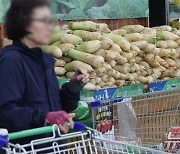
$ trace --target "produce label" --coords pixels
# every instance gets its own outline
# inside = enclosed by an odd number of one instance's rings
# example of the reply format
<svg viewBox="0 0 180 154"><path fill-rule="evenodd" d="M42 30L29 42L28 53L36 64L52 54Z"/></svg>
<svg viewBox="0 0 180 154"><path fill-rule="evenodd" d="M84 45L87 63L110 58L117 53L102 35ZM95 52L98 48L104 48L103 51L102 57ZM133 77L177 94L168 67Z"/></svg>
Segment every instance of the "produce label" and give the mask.
<svg viewBox="0 0 180 154"><path fill-rule="evenodd" d="M88 98L93 98L90 100L94 101L92 99L101 101L105 100L112 99L120 97L129 97L137 95L142 94L144 90L144 84L137 84L135 85L125 86L117 88L113 88L103 89L93 91L83 90L81 92L81 100L89 102L92 102L88 100L90 99ZM64 83L65 83L69 81L69 79L63 78L59 79L60 88Z"/></svg>
<svg viewBox="0 0 180 154"><path fill-rule="evenodd" d="M101 100L114 99L120 97L129 97L134 96L140 94L142 94L144 90L144 84L137 84L135 85L125 86L117 88L113 88L105 89L94 91L94 98L95 100L99 100L103 101Z"/></svg>
<svg viewBox="0 0 180 154"><path fill-rule="evenodd" d="M144 91L144 84L135 84L137 85L124 86L117 89L116 90L112 97L112 98L125 97L129 97L139 95L143 93Z"/></svg>
<svg viewBox="0 0 180 154"><path fill-rule="evenodd" d="M113 103L112 101L108 101L106 102L101 102L99 106L95 108L93 108L94 112L92 113L95 115L94 120L94 127L95 127L97 131L101 132L105 138L114 140L114 132L113 115Z"/></svg>
<svg viewBox="0 0 180 154"><path fill-rule="evenodd" d="M177 79L165 80L163 81L150 83L149 86L148 91L150 92L161 91L166 90L170 90L176 88L180 88L180 78L175 78Z"/></svg>
<svg viewBox="0 0 180 154"><path fill-rule="evenodd" d="M104 100L111 99L113 95L117 89L118 88L109 88L107 89L103 89L94 91L94 99L97 100L101 101Z"/></svg>
<svg viewBox="0 0 180 154"><path fill-rule="evenodd" d="M179 154L180 150L180 127L171 127L169 130L168 134L165 134L164 139L164 148L166 152L171 153L175 153Z"/></svg>

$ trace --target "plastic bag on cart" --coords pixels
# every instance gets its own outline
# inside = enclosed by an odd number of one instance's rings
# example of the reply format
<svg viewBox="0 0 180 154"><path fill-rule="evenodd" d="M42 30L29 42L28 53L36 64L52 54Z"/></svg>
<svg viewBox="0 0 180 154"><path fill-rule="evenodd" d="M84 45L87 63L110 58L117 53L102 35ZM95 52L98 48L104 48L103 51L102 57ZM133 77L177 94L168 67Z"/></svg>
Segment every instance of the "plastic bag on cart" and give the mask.
<svg viewBox="0 0 180 154"><path fill-rule="evenodd" d="M136 129L137 121L136 114L133 107L131 102L132 100L132 98L124 98L122 102L118 104L117 108L118 112L118 119L119 133L118 133L120 137L119 136L119 140L117 137L117 140L125 141L133 143L136 141Z"/></svg>

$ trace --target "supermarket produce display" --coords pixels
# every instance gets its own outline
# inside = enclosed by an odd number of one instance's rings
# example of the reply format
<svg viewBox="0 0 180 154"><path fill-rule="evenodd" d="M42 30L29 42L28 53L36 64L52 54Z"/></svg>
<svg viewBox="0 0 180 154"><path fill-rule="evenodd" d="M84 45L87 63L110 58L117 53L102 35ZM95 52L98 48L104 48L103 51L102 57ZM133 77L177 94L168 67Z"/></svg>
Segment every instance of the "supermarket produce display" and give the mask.
<svg viewBox="0 0 180 154"><path fill-rule="evenodd" d="M112 31L108 28L107 24L102 23L98 24L91 21L85 21L81 22L70 22L69 25L55 26L52 33L51 43L41 48L48 53L52 53L56 60L55 69L57 76L61 78L64 77L70 78L79 67L84 67L90 74L91 80L84 89L92 90L111 87L121 86L139 83L148 84L154 81L164 80L172 78L180 77L180 30L173 29L169 26L163 26L151 28L140 26L142 25L128 25Z"/></svg>
<svg viewBox="0 0 180 154"><path fill-rule="evenodd" d="M175 153L180 154L180 129L179 124L180 94L180 22L179 18L180 0L173 0L165 1L158 5L150 6L150 1L144 0L74 0L61 0L49 1L49 4L41 5L51 8L51 15L42 10L44 17L33 15L32 19L27 19L37 21L37 33L38 27L43 30L39 32L39 36L50 36L50 43L45 45L49 39L43 40L37 43L34 35L26 40L27 33L21 37L17 35L18 40L29 48L40 45L43 51L52 55L54 59L54 64L50 73L54 70L56 74L54 77L57 89L62 89L67 82L68 93L76 95L75 91L79 91L78 96L78 103L76 109L67 110L65 114L75 114L70 123L65 119L61 126L58 122L49 121L49 114L54 114L53 108L49 106L52 111L47 111L47 118L44 117L46 125L41 128L33 128L37 126L33 126L28 130L22 129L18 126L23 131L10 133L5 129L0 129L0 152L5 151L9 153L50 153L54 152L63 153L151 153ZM9 36L5 21L5 13L9 7L11 0L1 0L0 5L0 46L0 50L13 42ZM82 75L82 81L79 85L69 86L73 79L81 79L75 75L85 74L88 81L87 85ZM151 8L157 7L154 20L155 25L162 25L157 27L151 27ZM162 24L170 24L168 25L163 25L157 22L160 18L155 17L159 12L167 20ZM33 13L33 8L30 12L19 11L23 7L22 3L17 5L19 14L26 16L26 13ZM65 123L69 132L63 133L61 127L65 127ZM29 137L28 142L23 144L24 137ZM29 7L33 0L29 0L29 5L23 5ZM32 86L24 88L29 88L33 92ZM51 137L45 133L52 133ZM53 22L54 18L59 21ZM29 26L24 26L25 30ZM28 39L32 39L29 44ZM84 68L88 72L83 72ZM51 34L49 32L52 27ZM69 95L66 99L70 99ZM150 27L145 27L149 24ZM52 98L47 96L47 99Z"/></svg>

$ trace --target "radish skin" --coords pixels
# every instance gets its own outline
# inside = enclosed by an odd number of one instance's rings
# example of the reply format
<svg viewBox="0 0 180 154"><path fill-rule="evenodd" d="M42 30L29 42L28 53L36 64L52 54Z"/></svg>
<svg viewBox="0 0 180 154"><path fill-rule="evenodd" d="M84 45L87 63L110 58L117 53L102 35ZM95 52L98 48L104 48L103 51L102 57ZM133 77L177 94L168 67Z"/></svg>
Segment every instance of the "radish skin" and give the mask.
<svg viewBox="0 0 180 154"><path fill-rule="evenodd" d="M90 32L82 30L76 30L72 33L75 35L79 36L80 37L85 41L97 40L101 40L102 37L100 33L98 32Z"/></svg>
<svg viewBox="0 0 180 154"><path fill-rule="evenodd" d="M97 40L93 40L93 41L84 42L80 45L77 47L76 46L76 50L83 51L81 52L93 53L100 49L101 47L101 41Z"/></svg>
<svg viewBox="0 0 180 154"><path fill-rule="evenodd" d="M75 49L75 46L73 44L69 43L65 43L58 46L62 51L64 56L65 55L66 56L67 55L67 51L71 49Z"/></svg>
<svg viewBox="0 0 180 154"><path fill-rule="evenodd" d="M67 34L63 33L65 34L60 34L60 42L65 43L70 43L74 45L80 45L83 41L81 38L75 35L71 34Z"/></svg>
<svg viewBox="0 0 180 154"><path fill-rule="evenodd" d="M42 50L53 55L55 58L61 58L62 57L62 53L61 49L55 46L51 45L52 46L47 45L43 45L45 46L42 46Z"/></svg>
<svg viewBox="0 0 180 154"><path fill-rule="evenodd" d="M77 50L71 49L67 51L68 55L68 56L74 59L87 63L96 68L100 67L102 66L104 62L104 58L100 56L96 56L91 54L82 52Z"/></svg>
<svg viewBox="0 0 180 154"><path fill-rule="evenodd" d="M70 62L72 63L68 63L65 65L65 69L70 72L71 71L72 71L76 72L79 68L83 68L88 72L92 72L93 70L93 69L90 65L80 61L74 60L76 61Z"/></svg>
<svg viewBox="0 0 180 154"><path fill-rule="evenodd" d="M118 35L114 34L110 33L112 34L103 34L107 37L110 38L113 42L117 44L125 51L129 51L130 49L130 43L124 38Z"/></svg>
<svg viewBox="0 0 180 154"><path fill-rule="evenodd" d="M57 76L61 76L65 74L66 72L66 70L64 68L60 67L55 67L55 72Z"/></svg>
<svg viewBox="0 0 180 154"><path fill-rule="evenodd" d="M122 52L122 50L118 44L114 43L113 43L109 50L116 51L120 53Z"/></svg>
<svg viewBox="0 0 180 154"><path fill-rule="evenodd" d="M180 37L179 36L171 32L165 31L158 31L157 33L157 37L160 38L162 38L164 40L176 40Z"/></svg>
<svg viewBox="0 0 180 154"><path fill-rule="evenodd" d="M66 63L64 60L58 59L54 59L56 60L55 67L63 67L67 64Z"/></svg>
<svg viewBox="0 0 180 154"><path fill-rule="evenodd" d="M67 72L66 74L66 78L70 78L76 73L74 72Z"/></svg>

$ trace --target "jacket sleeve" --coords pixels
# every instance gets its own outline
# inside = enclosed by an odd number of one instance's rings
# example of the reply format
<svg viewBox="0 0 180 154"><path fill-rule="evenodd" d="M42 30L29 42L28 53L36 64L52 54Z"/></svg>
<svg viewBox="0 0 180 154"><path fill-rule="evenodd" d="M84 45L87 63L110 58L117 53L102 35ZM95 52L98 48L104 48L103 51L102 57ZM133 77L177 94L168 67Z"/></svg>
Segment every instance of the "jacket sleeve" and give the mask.
<svg viewBox="0 0 180 154"><path fill-rule="evenodd" d="M62 109L69 113L70 112L77 108L78 102L80 99L80 92L76 94L72 94L68 89L67 87L67 83L63 85L61 90L60 91L60 96L62 104Z"/></svg>
<svg viewBox="0 0 180 154"><path fill-rule="evenodd" d="M11 56L5 55L7 56L1 55L0 60L0 128L5 128L9 130L9 132L19 131L29 129L36 127L40 127L44 125L45 119L47 112L36 108L31 108L23 107L23 101L22 103L23 94L25 87L25 80L23 71L23 67L21 64L20 56L15 55Z"/></svg>

